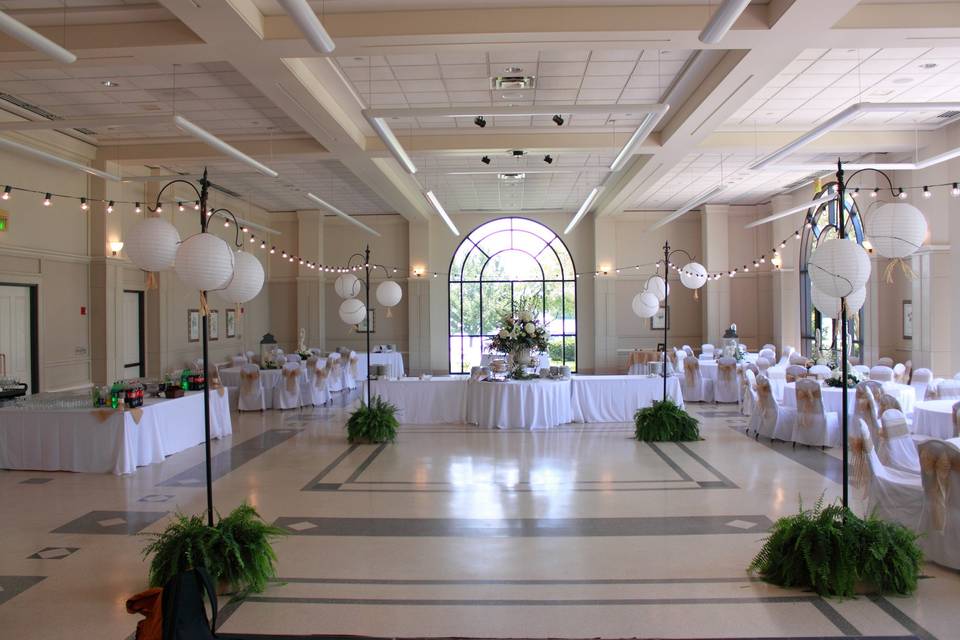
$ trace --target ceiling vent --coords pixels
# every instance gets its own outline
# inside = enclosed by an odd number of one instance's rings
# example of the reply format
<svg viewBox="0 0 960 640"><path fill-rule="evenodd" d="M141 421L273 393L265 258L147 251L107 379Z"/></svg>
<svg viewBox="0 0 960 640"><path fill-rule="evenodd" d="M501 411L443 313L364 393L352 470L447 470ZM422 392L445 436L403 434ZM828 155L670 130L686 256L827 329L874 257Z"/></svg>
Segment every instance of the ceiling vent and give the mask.
<svg viewBox="0 0 960 640"><path fill-rule="evenodd" d="M491 89L496 90L523 89L533 89L536 85L536 76L510 75L503 75L491 77Z"/></svg>
<svg viewBox="0 0 960 640"><path fill-rule="evenodd" d="M936 117L939 119L948 119L953 118L960 115L960 111L954 110L946 111L940 114Z"/></svg>
<svg viewBox="0 0 960 640"><path fill-rule="evenodd" d="M52 121L62 120L62 118L36 105L24 101L10 94L0 92L0 100L8 103L20 109L34 114L44 119ZM75 131L87 135L96 135L96 132L86 128L74 128Z"/></svg>
<svg viewBox="0 0 960 640"><path fill-rule="evenodd" d="M498 176L499 179L506 182L517 182L521 181L525 179L525 173L519 172L514 173L499 173Z"/></svg>

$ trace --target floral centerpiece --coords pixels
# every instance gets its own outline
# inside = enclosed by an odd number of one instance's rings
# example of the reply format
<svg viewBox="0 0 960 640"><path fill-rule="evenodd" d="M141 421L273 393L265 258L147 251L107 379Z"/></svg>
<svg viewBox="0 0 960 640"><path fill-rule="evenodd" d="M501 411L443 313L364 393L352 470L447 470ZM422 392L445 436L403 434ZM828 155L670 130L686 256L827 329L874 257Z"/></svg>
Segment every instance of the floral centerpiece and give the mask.
<svg viewBox="0 0 960 640"><path fill-rule="evenodd" d="M546 351L548 347L549 333L543 324L532 311L523 310L515 315L511 314L503 316L501 326L498 332L492 336L489 345L491 351L508 354L512 357L514 375L523 376L523 370L527 365L533 353Z"/></svg>
<svg viewBox="0 0 960 640"><path fill-rule="evenodd" d="M842 381L843 377L842 371L839 367L832 371L831 377L825 380L825 385L831 387L842 388L844 385ZM858 372L850 368L847 373L847 379L846 388L854 388L865 378Z"/></svg>
<svg viewBox="0 0 960 640"><path fill-rule="evenodd" d="M297 354L305 361L309 359L313 355L307 347L306 344L306 328L300 328L298 336Z"/></svg>

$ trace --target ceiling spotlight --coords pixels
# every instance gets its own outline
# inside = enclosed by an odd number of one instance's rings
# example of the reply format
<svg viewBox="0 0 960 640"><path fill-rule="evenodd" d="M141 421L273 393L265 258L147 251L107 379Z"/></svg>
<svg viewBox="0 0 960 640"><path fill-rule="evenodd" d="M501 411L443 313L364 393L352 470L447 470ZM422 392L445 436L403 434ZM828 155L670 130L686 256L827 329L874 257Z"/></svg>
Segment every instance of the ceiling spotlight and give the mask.
<svg viewBox="0 0 960 640"><path fill-rule="evenodd" d="M552 117L552 121L558 126L562 126L565 122L563 117L561 115L557 114Z"/></svg>
<svg viewBox="0 0 960 640"><path fill-rule="evenodd" d="M481 158L481 162L486 165L490 165L491 161L490 157L485 155Z"/></svg>
<svg viewBox="0 0 960 640"><path fill-rule="evenodd" d="M484 128L487 124L487 123L483 116L476 116L474 119L474 124L480 128Z"/></svg>
<svg viewBox="0 0 960 640"><path fill-rule="evenodd" d="M548 164L552 164L553 162L553 158L548 154L544 156L543 161Z"/></svg>
<svg viewBox="0 0 960 640"><path fill-rule="evenodd" d="M43 205L48 207L51 206L51 195L50 193L46 193L44 198Z"/></svg>
<svg viewBox="0 0 960 640"><path fill-rule="evenodd" d="M927 186L923 186L923 197L926 198L930 198L932 195Z"/></svg>

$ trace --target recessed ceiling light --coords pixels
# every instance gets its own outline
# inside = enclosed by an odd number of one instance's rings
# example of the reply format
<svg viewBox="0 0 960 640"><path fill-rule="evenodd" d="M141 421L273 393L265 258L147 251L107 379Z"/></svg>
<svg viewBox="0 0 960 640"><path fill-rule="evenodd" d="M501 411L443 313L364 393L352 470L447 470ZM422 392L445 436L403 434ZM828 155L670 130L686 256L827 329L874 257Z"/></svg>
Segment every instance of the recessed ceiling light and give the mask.
<svg viewBox="0 0 960 640"><path fill-rule="evenodd" d="M519 73L523 71L523 67L513 66L508 66L504 68L504 72L507 73Z"/></svg>
<svg viewBox="0 0 960 640"><path fill-rule="evenodd" d="M101 84L106 87L114 87L118 86L119 83L116 82L111 80L103 80Z"/></svg>
<svg viewBox="0 0 960 640"><path fill-rule="evenodd" d="M903 77L899 78L896 78L891 81L895 84L905 84L913 82L913 79L908 77Z"/></svg>

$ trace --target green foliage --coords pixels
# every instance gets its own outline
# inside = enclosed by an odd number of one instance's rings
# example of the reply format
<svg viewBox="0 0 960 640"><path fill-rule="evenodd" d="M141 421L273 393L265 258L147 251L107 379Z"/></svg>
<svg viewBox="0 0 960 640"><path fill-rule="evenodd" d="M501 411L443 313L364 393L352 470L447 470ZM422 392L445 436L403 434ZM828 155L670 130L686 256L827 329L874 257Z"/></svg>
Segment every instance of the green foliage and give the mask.
<svg viewBox="0 0 960 640"><path fill-rule="evenodd" d="M241 592L262 592L270 579L276 576L276 556L270 541L286 532L264 522L254 508L245 503L235 509L225 518L220 518L215 527L208 527L204 515L176 515L173 522L161 533L150 535L154 538L143 550L144 557L152 557L149 572L149 586L162 586L177 574L192 568L205 567L215 580L222 581Z"/></svg>
<svg viewBox="0 0 960 640"><path fill-rule="evenodd" d="M374 396L371 400L371 404L362 403L360 407L351 414L346 424L349 442L373 443L394 442L399 424L396 416L397 407L384 400L379 396Z"/></svg>
<svg viewBox="0 0 960 640"><path fill-rule="evenodd" d="M635 438L640 441L657 442L695 441L700 439L698 421L671 400L667 399L662 401L656 401L649 407L638 409L634 415L635 427Z"/></svg>
<svg viewBox="0 0 960 640"><path fill-rule="evenodd" d="M858 585L864 585L883 593L909 594L916 590L923 555L916 543L917 535L901 525L880 520L870 515L865 521L838 503L824 506L822 495L812 510L803 510L802 503L798 514L781 518L776 521L763 547L748 568L768 582L784 587L810 588L821 595L852 597Z"/></svg>

